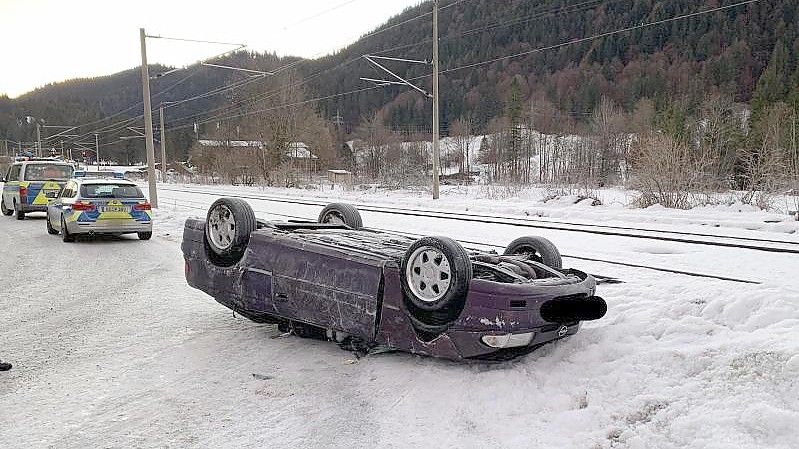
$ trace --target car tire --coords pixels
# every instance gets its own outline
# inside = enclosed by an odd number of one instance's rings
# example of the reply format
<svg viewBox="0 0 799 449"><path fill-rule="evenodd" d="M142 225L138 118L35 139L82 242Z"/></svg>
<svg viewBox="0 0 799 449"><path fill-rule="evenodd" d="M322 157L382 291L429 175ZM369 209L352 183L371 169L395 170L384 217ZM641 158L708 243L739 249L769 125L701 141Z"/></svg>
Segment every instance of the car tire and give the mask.
<svg viewBox="0 0 799 449"><path fill-rule="evenodd" d="M208 212L205 225L204 240L207 255L214 264L226 267L231 266L239 262L245 253L250 238L250 234L257 229L257 222L254 212L248 203L240 199L230 198L221 198L213 203Z"/></svg>
<svg viewBox="0 0 799 449"><path fill-rule="evenodd" d="M48 214L46 218L46 225L47 231L49 235L58 235L59 231L52 227L50 220L49 213Z"/></svg>
<svg viewBox="0 0 799 449"><path fill-rule="evenodd" d="M138 232L137 235L140 240L146 241L151 239L152 237L152 231L149 231L145 232Z"/></svg>
<svg viewBox="0 0 799 449"><path fill-rule="evenodd" d="M406 308L411 316L414 323L430 327L421 329L427 331L441 330L457 319L463 309L473 273L471 261L467 252L460 244L447 237L425 237L413 243L406 252L402 260L400 273Z"/></svg>
<svg viewBox="0 0 799 449"><path fill-rule="evenodd" d="M321 212L318 218L318 223L341 223L355 230L359 230L363 228L363 223L362 218L357 208L349 204L343 203L334 203L326 206Z"/></svg>
<svg viewBox="0 0 799 449"><path fill-rule="evenodd" d="M66 243L70 243L75 242L75 237L74 235L69 233L66 224L63 214L61 217L61 229L62 241Z"/></svg>
<svg viewBox="0 0 799 449"><path fill-rule="evenodd" d="M20 209L18 204L15 200L14 203L14 211L17 220L24 220L25 218L25 212Z"/></svg>
<svg viewBox="0 0 799 449"><path fill-rule="evenodd" d="M534 236L525 236L517 239L510 243L506 249L503 255L516 255L529 254L530 258L553 268L562 269L562 257L556 246L549 240L542 237Z"/></svg>
<svg viewBox="0 0 799 449"><path fill-rule="evenodd" d="M0 210L4 216L10 216L12 215L14 211L13 210L6 207L5 204L4 199L0 199Z"/></svg>

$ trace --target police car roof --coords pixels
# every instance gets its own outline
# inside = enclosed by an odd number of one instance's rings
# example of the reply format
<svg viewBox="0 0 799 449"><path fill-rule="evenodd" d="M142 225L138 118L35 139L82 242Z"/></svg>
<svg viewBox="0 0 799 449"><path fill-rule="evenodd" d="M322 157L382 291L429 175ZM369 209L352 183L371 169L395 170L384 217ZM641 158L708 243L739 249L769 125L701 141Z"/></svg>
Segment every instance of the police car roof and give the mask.
<svg viewBox="0 0 799 449"><path fill-rule="evenodd" d="M127 185L133 185L133 186L137 185L133 182L125 179L108 177L109 178L74 178L78 183L83 184L104 184Z"/></svg>
<svg viewBox="0 0 799 449"><path fill-rule="evenodd" d="M57 165L64 165L72 167L70 163L65 162L61 160L51 159L29 159L25 160L18 160L14 163L40 164Z"/></svg>

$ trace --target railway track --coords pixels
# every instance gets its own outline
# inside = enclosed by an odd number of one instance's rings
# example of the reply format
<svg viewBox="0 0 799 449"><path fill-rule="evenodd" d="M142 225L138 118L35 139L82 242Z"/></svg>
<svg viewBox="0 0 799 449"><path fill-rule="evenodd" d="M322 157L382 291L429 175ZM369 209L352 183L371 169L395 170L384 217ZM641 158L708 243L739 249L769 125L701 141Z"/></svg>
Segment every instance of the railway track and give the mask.
<svg viewBox="0 0 799 449"><path fill-rule="evenodd" d="M523 218L512 218L454 212L429 211L418 209L407 209L390 206L374 206L355 203L359 210L367 212L464 221L487 224L496 224L521 227L593 234L597 235L612 236L710 246L734 248L777 253L799 254L799 242L769 239L762 239L734 236L721 236L710 234L625 227L618 227L590 224L566 224L551 225L552 221ZM238 198L310 206L326 206L328 202L277 197L266 195L246 194L248 195L230 195ZM177 189L161 188L161 190L179 193L187 193L219 197L221 193L198 189ZM622 232L622 230L634 230L639 233ZM701 240L696 237L706 237L714 240Z"/></svg>
<svg viewBox="0 0 799 449"><path fill-rule="evenodd" d="M562 257L571 259L595 262L625 267L642 269L679 275L719 280L737 283L758 285L763 284L758 281L714 275L683 270L679 270L605 259L563 254ZM180 201L180 207L206 212L210 204L196 201L192 201L174 197L162 196L162 200ZM254 208L255 213L293 220L315 220L315 217L304 217L261 210ZM465 244L494 249L504 250L505 246L461 239L456 239ZM423 238L423 234L412 233L388 229L371 227L368 229L399 235ZM228 195L243 199L254 199L243 195ZM600 276L603 278L612 280L615 278ZM187 193L178 190L172 192Z"/></svg>

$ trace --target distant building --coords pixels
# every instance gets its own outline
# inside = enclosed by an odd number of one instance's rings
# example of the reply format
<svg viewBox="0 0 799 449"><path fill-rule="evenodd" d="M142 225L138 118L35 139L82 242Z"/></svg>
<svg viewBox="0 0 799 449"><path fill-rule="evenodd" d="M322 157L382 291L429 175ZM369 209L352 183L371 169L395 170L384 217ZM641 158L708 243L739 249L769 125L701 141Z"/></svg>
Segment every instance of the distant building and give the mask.
<svg viewBox="0 0 799 449"><path fill-rule="evenodd" d="M202 147L214 147L236 149L252 149L263 150L266 144L262 141L242 140L212 140L204 139L197 142ZM303 142L290 142L284 156L292 160L309 161L316 161L320 158Z"/></svg>

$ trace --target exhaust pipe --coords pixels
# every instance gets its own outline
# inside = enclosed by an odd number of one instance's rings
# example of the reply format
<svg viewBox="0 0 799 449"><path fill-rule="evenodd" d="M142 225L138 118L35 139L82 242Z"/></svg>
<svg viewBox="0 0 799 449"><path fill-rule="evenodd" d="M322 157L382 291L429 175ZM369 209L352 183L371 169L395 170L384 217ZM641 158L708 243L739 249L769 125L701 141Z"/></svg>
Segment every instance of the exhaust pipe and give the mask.
<svg viewBox="0 0 799 449"><path fill-rule="evenodd" d="M586 321L597 320L605 316L607 309L607 303L601 297L595 296L590 297L566 297L553 299L542 304L540 311L542 318L546 321L556 323L560 323L576 321Z"/></svg>

